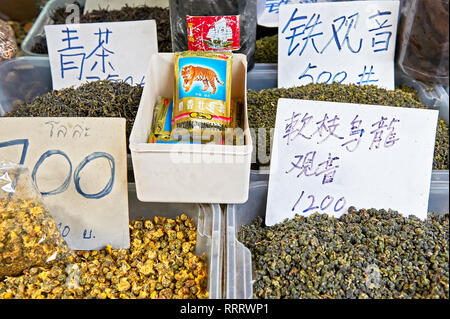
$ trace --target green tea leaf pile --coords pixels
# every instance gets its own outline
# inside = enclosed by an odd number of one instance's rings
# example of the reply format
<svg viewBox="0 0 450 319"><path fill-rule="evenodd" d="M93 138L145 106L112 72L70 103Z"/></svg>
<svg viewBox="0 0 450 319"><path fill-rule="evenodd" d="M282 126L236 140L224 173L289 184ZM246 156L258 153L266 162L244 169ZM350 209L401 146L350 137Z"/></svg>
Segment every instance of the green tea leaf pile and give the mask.
<svg viewBox="0 0 450 319"><path fill-rule="evenodd" d="M103 80L99 81L89 82L76 88L68 88L60 90L55 90L43 95L37 97L30 102L18 106L15 110L5 114L4 116L13 117L121 117L126 118L126 131L127 141L130 134L139 105L143 89L143 86L132 86L123 82L115 82Z"/></svg>
<svg viewBox="0 0 450 319"><path fill-rule="evenodd" d="M267 36L256 40L255 59L256 63L278 63L278 35L273 35L271 36Z"/></svg>

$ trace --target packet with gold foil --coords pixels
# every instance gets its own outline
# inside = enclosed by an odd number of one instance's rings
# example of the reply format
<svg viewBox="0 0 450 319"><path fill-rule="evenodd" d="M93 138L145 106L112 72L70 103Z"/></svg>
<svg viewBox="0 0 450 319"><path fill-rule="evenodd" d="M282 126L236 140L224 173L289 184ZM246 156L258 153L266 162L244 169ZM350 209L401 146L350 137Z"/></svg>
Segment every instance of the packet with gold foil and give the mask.
<svg viewBox="0 0 450 319"><path fill-rule="evenodd" d="M175 70L174 101L172 123L172 129L181 128L188 130L192 136L205 135L205 133L218 131L222 133L231 126L231 89L232 67L232 54L223 52L184 51L186 52L174 52L174 59Z"/></svg>
<svg viewBox="0 0 450 319"><path fill-rule="evenodd" d="M152 130L149 136L148 143L154 143L155 138L163 140L169 140L171 134L173 103L171 98L161 97L158 103L155 105L152 126Z"/></svg>

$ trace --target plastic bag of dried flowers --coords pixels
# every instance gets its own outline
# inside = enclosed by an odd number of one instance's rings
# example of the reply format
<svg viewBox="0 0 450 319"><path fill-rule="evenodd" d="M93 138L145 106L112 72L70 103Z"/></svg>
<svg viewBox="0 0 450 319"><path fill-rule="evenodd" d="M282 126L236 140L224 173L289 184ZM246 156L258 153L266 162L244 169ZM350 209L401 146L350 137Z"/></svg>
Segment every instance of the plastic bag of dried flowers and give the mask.
<svg viewBox="0 0 450 319"><path fill-rule="evenodd" d="M0 161L0 280L6 276L20 275L25 270L34 266L39 266L64 257L67 251L67 246L56 226L55 222L43 203L41 196L32 180L29 170L23 166L13 163Z"/></svg>
<svg viewBox="0 0 450 319"><path fill-rule="evenodd" d="M14 31L10 25L6 22L0 19L0 62L6 60L11 59L15 57L18 49L14 33Z"/></svg>

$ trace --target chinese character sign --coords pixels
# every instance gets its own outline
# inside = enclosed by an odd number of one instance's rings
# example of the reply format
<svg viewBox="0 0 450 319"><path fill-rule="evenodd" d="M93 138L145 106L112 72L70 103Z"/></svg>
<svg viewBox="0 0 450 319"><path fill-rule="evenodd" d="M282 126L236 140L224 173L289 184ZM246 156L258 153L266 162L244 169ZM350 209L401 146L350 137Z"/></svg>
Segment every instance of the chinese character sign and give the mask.
<svg viewBox="0 0 450 319"><path fill-rule="evenodd" d="M72 86L77 86L88 81L100 80L123 81L132 85L143 85L145 81L145 74L150 56L158 51L157 42L156 24L154 20L146 20L142 21L101 23L56 25L45 26L53 84L53 89L60 89Z"/></svg>
<svg viewBox="0 0 450 319"><path fill-rule="evenodd" d="M291 5L279 6L279 40L278 87L287 87L305 85L311 83L330 83L337 82L345 84L374 85L388 89L394 90L394 60L399 4L398 0L391 1L358 1Z"/></svg>
<svg viewBox="0 0 450 319"><path fill-rule="evenodd" d="M314 3L340 1L338 0L258 0L257 4L258 16L258 24L267 27L278 27L278 19L279 9L281 5L292 4Z"/></svg>
<svg viewBox="0 0 450 319"><path fill-rule="evenodd" d="M438 111L419 109L286 99L279 99L277 113L273 149L270 170L269 188L266 217L266 224L271 225L293 217L297 214L307 216L316 212L337 216L344 214L350 206L361 208L393 209L407 215L412 214L426 219L433 158Z"/></svg>

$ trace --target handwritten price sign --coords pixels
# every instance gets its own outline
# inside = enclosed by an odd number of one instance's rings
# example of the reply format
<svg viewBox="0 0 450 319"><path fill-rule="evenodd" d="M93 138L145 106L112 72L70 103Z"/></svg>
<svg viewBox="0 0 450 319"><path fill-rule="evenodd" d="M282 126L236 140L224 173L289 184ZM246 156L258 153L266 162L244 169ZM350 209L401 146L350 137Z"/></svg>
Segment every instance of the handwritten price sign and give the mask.
<svg viewBox="0 0 450 319"><path fill-rule="evenodd" d="M271 225L292 217L296 214L309 215L316 212L339 216L345 213L350 205L359 208L395 209L407 215L412 214L426 219L433 158L438 111L417 109L286 99L280 99L278 105L269 183L266 224Z"/></svg>
<svg viewBox="0 0 450 319"><path fill-rule="evenodd" d="M337 82L345 84L374 85L388 89L394 90L394 58L399 6L399 0L393 1L354 1L289 5L282 5L279 9L279 30L278 87L287 87L305 85L311 83L328 83Z"/></svg>
<svg viewBox="0 0 450 319"><path fill-rule="evenodd" d="M29 168L33 180L44 198L45 203L53 217L63 237L71 249L83 250L100 249L109 244L116 248L129 248L126 150L125 141L125 119L75 118L0 118L0 158L25 165Z"/></svg>

